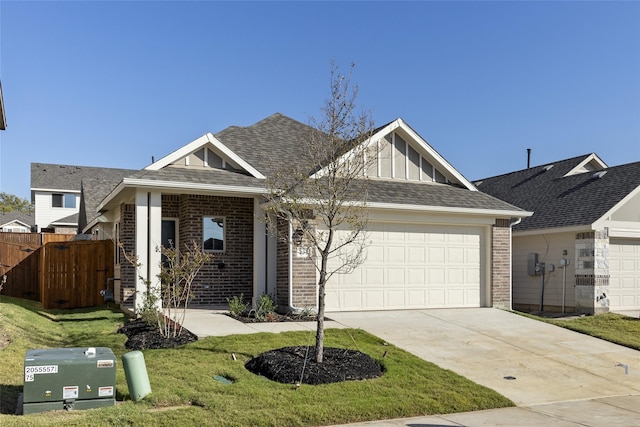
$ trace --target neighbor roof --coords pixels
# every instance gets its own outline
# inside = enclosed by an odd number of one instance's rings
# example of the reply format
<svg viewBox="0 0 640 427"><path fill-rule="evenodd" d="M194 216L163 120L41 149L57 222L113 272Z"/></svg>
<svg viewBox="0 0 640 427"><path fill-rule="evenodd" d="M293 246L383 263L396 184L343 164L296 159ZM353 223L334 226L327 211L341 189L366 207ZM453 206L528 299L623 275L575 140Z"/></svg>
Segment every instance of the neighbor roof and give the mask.
<svg viewBox="0 0 640 427"><path fill-rule="evenodd" d="M584 155L476 181L475 185L481 191L529 211L534 211L533 216L523 219L521 223L514 227L514 231L521 231L562 227L590 225L597 221L626 196L640 186L640 162L633 163L565 176L593 154Z"/></svg>
<svg viewBox="0 0 640 427"><path fill-rule="evenodd" d="M39 163L31 163L31 190L42 189L81 192L81 180L98 177L110 180L114 179L118 181L125 176L135 173L138 170L82 166Z"/></svg>
<svg viewBox="0 0 640 427"><path fill-rule="evenodd" d="M26 226L31 226L35 224L34 214L25 213L23 212L13 211L11 212L0 212L0 227L4 227L4 226L13 222L19 222Z"/></svg>

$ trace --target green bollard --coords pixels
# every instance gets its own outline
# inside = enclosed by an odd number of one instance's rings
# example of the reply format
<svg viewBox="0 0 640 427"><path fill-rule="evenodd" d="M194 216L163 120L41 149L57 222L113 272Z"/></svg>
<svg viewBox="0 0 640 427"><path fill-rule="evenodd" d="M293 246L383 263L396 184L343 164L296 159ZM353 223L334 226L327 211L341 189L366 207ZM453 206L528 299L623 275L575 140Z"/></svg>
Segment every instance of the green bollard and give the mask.
<svg viewBox="0 0 640 427"><path fill-rule="evenodd" d="M130 395L133 401L138 401L142 399L151 392L151 389L144 359L143 353L139 351L133 351L122 355L123 366Z"/></svg>

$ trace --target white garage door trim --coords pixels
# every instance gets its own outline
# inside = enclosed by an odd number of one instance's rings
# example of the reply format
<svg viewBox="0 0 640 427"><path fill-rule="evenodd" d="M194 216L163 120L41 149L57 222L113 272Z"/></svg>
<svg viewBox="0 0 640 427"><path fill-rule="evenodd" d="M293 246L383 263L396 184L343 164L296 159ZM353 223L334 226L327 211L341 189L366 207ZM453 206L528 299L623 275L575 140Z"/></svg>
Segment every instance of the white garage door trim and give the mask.
<svg viewBox="0 0 640 427"><path fill-rule="evenodd" d="M610 275L609 284L609 292L610 310L636 310L640 308L640 239L611 239L609 247L609 271Z"/></svg>
<svg viewBox="0 0 640 427"><path fill-rule="evenodd" d="M467 307L480 307L484 302L485 227L479 226L469 226L372 222L369 226L368 239L372 244L366 248L367 257L364 263L349 275L334 275L326 285L326 311L345 311Z"/></svg>

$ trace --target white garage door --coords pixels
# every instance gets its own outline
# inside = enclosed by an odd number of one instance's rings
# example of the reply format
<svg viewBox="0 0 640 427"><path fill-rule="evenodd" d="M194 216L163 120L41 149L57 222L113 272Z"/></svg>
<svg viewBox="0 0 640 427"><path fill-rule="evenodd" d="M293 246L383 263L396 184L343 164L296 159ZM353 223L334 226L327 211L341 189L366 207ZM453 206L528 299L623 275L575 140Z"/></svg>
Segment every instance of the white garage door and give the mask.
<svg viewBox="0 0 640 427"><path fill-rule="evenodd" d="M610 285L609 293L610 307L611 310L636 310L640 308L640 240L634 239L611 239L609 251Z"/></svg>
<svg viewBox="0 0 640 427"><path fill-rule="evenodd" d="M408 224L374 223L369 225L369 244L365 262L349 275L334 275L327 284L326 301L328 311L371 310L413 308L480 307L481 302L481 267L482 227L439 226Z"/></svg>

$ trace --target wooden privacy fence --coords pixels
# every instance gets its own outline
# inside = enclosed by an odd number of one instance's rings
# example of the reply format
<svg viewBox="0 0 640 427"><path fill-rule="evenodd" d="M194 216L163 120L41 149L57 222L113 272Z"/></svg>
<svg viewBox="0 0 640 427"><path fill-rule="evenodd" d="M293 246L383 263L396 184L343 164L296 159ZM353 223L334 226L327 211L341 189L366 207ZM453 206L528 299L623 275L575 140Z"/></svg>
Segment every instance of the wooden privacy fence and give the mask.
<svg viewBox="0 0 640 427"><path fill-rule="evenodd" d="M7 280L2 293L6 295L40 301L44 309L57 308L69 309L101 305L104 301L101 291L107 288L107 279L113 277L113 243L109 239L100 241L84 241L54 242L48 243L38 249L12 269L6 273Z"/></svg>
<svg viewBox="0 0 640 427"><path fill-rule="evenodd" d="M43 245L50 242L64 242L69 241L75 236L68 234L38 233L14 233L0 232L0 276L5 274L36 250Z"/></svg>

